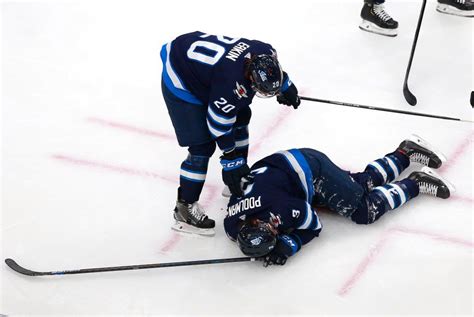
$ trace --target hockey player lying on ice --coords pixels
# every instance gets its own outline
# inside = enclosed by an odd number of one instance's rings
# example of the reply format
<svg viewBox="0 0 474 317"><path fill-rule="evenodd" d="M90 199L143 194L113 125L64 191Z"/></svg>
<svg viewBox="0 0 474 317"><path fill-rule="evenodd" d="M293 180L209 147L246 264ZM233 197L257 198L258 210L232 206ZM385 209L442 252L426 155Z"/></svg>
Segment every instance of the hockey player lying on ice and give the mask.
<svg viewBox="0 0 474 317"><path fill-rule="evenodd" d="M362 173L349 173L339 168L324 154L313 149L305 148L282 151L266 157L256 163L252 167L250 177L243 182L244 197L231 196L224 224L227 235L237 243L242 252L248 256L262 258L265 266L274 264L281 265L321 232L322 226L314 207L324 207L350 219L358 224L369 224L375 222L388 211L397 208L421 193L445 199L454 191L454 187L434 172L431 168L439 168L446 159L429 144L415 134L402 142L396 150L370 163ZM412 161L425 166L419 171L415 171L406 178L399 181L394 181Z"/></svg>

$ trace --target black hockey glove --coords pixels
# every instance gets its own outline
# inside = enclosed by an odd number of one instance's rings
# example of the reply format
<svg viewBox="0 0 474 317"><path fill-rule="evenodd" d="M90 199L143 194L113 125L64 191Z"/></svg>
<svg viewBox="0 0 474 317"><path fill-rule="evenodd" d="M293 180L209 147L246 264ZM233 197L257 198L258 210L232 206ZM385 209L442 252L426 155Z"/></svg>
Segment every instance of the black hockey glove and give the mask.
<svg viewBox="0 0 474 317"><path fill-rule="evenodd" d="M292 82L291 84L285 91L280 93L277 97L277 101L281 104L284 104L288 106L293 106L294 109L297 109L301 102L301 101L298 95L298 91L296 87Z"/></svg>
<svg viewBox="0 0 474 317"><path fill-rule="evenodd" d="M264 267L275 264L276 265L284 265L289 257L295 254L301 247L296 240L291 237L287 235L279 235L275 247L270 253L264 256L263 263Z"/></svg>
<svg viewBox="0 0 474 317"><path fill-rule="evenodd" d="M246 176L250 173L250 169L247 164L245 158L241 154L239 155L234 149L232 151L225 153L220 157L221 161L220 162L222 166L222 175L223 181L229 188L232 194L242 198L243 192L241 186L241 179Z"/></svg>

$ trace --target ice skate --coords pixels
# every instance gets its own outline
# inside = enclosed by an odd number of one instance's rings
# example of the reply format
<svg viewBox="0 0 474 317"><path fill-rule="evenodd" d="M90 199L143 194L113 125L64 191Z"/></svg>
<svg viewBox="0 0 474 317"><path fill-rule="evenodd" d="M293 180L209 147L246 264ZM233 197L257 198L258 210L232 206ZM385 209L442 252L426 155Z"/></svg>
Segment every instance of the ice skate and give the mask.
<svg viewBox="0 0 474 317"><path fill-rule="evenodd" d="M414 180L418 185L420 194L425 194L444 199L448 199L455 190L454 186L431 169L425 166L421 171L414 172L407 178Z"/></svg>
<svg viewBox="0 0 474 317"><path fill-rule="evenodd" d="M408 156L411 162L419 163L432 168L438 168L446 161L446 157L442 153L436 149L430 144L419 136L413 134L408 138L403 141L399 146L397 150L402 153Z"/></svg>
<svg viewBox="0 0 474 317"><path fill-rule="evenodd" d="M174 216L176 223L172 227L172 229L178 231L206 236L213 236L215 233L214 229L215 225L215 221L208 218L203 209L197 201L191 204L185 202L181 200L178 200L175 207L174 212Z"/></svg>
<svg viewBox="0 0 474 317"><path fill-rule="evenodd" d="M438 2L436 10L441 13L466 17L474 17L474 2L467 0L438 0Z"/></svg>
<svg viewBox="0 0 474 317"><path fill-rule="evenodd" d="M362 23L358 26L361 30L386 36L395 37L398 32L398 22L393 19L384 9L384 5L382 4L364 3L361 13Z"/></svg>

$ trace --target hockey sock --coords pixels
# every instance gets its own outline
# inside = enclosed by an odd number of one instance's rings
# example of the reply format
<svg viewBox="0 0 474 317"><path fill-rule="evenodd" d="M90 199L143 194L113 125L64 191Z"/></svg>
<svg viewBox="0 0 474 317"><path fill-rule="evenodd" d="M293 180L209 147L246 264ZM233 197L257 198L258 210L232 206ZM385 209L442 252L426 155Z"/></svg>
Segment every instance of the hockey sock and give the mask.
<svg viewBox="0 0 474 317"><path fill-rule="evenodd" d="M376 195L383 204L385 211L392 210L399 207L405 203L409 200L419 195L419 190L418 186L415 181L409 179L405 179L401 181L388 184L374 188L370 195L375 199Z"/></svg>
<svg viewBox="0 0 474 317"><path fill-rule="evenodd" d="M413 180L405 179L399 182L396 182L377 187L366 196L365 200L361 203L359 207L351 216L351 220L359 224L369 224L376 221L388 211L399 207L409 200L417 196L419 192L417 184Z"/></svg>
<svg viewBox="0 0 474 317"><path fill-rule="evenodd" d="M189 154L186 160L182 162L181 166L180 175L180 191L181 197L178 197L188 203L192 203L199 200L199 197L203 188L207 172L208 167L209 157L193 155Z"/></svg>
<svg viewBox="0 0 474 317"><path fill-rule="evenodd" d="M373 186L379 186L388 183L392 181L399 176L401 172L408 167L410 163L409 158L405 155L399 152L395 151L395 152L390 153L383 157L372 162L367 166L365 170L370 176L373 182Z"/></svg>

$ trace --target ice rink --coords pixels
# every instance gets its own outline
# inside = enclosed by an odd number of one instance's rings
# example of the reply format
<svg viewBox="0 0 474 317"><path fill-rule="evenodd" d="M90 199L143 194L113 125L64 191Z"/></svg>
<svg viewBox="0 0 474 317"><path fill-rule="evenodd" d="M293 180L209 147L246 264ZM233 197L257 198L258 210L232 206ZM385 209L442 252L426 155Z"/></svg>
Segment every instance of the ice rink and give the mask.
<svg viewBox="0 0 474 317"><path fill-rule="evenodd" d="M282 267L263 268L261 263L240 263L55 277L26 277L11 271L2 261L8 257L33 270L44 271L243 256L237 246L225 236L222 226L227 201L220 194L223 187L217 152L212 159L201 201L210 217L216 219L216 234L213 238L182 235L170 229L181 163L188 151L178 146L160 89L161 69L160 46L181 34L197 30L209 33L262 40L276 47L280 62L304 96L473 120L473 111L468 99L473 87L473 19L446 15L435 12L436 0L428 1L408 86L419 100L416 107L409 106L402 95L402 85L422 1L387 0L386 10L400 22L399 35L393 39L359 31L361 0L289 1L272 0L212 1L69 1L1 2L2 129L1 290L0 314L15 315L23 314L68 315L79 314L294 315L404 315L473 315L473 127L471 123L434 119L303 101L298 111L278 104L275 99L254 99L250 127L250 163L276 151L298 147L312 147L324 152L343 168L354 171L363 170L368 162L394 150L405 137L414 132L444 151L449 161L438 171L455 185L457 190L448 201L422 196L391 212L372 225L361 226L327 211L319 214L324 231Z"/></svg>

